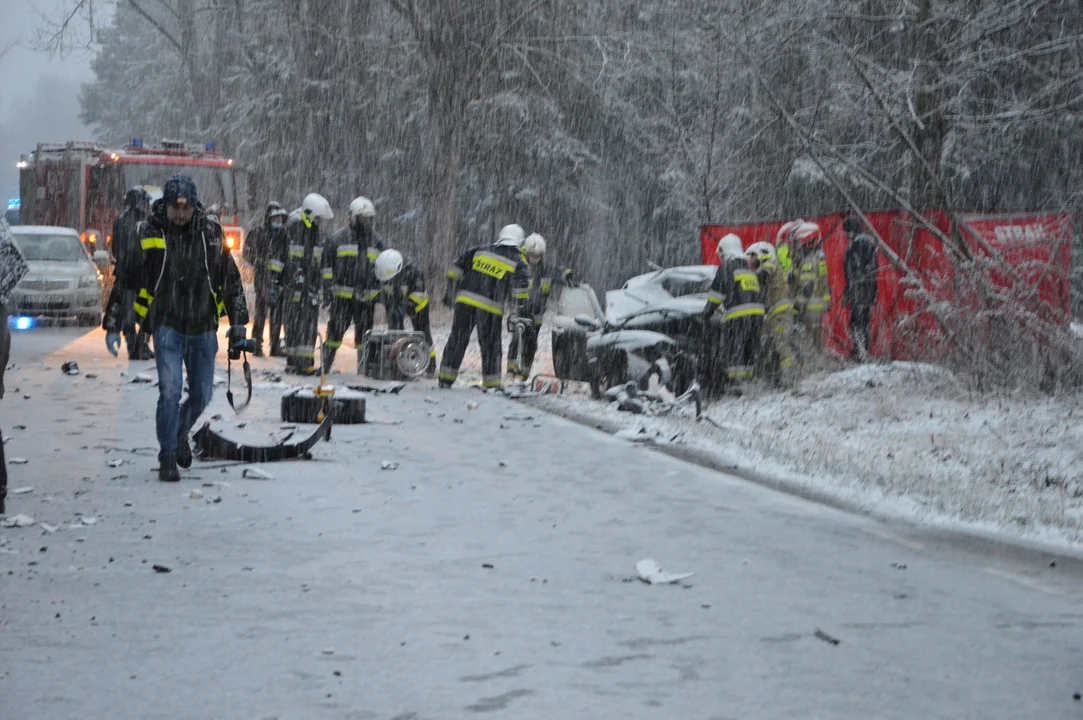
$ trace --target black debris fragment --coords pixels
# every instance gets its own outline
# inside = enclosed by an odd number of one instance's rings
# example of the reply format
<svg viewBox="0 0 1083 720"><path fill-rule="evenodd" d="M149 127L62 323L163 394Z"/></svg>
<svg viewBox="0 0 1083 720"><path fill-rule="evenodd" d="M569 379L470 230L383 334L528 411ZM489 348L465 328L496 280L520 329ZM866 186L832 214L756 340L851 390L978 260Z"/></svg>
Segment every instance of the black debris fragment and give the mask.
<svg viewBox="0 0 1083 720"><path fill-rule="evenodd" d="M835 646L839 645L841 641L838 639L829 635L821 630L822 629L817 628L814 632L815 637Z"/></svg>
<svg viewBox="0 0 1083 720"><path fill-rule="evenodd" d="M157 573L170 573L172 569L167 566L156 564L152 566L154 571Z"/></svg>

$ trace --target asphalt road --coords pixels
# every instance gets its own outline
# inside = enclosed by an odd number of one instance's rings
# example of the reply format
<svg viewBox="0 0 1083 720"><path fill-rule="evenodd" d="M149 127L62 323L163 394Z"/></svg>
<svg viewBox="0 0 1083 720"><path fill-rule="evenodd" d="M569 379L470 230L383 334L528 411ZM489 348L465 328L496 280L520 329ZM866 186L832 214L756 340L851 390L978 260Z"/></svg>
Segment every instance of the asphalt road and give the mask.
<svg viewBox="0 0 1083 720"><path fill-rule="evenodd" d="M6 451L29 461L12 467L12 486L35 489L11 498L9 511L30 514L38 525L0 530L0 718L467 718L982 718L1083 718L1083 609L1083 582L1076 563L937 540L729 478L475 390L439 391L417 383L398 395L370 395L368 425L339 426L311 461L262 466L274 479L245 478L237 465L197 462L178 487L154 480L154 387L129 382L137 370L104 355L101 332L17 336L9 385L26 393L0 401L0 425L11 438ZM270 360L257 363L257 395L242 416L232 414L219 392L209 413L224 432L281 435L276 413L283 385L258 370L276 368ZM651 586L634 578L636 561L650 557L669 570L696 574L679 585ZM58 364L72 358L97 378L63 376Z"/></svg>

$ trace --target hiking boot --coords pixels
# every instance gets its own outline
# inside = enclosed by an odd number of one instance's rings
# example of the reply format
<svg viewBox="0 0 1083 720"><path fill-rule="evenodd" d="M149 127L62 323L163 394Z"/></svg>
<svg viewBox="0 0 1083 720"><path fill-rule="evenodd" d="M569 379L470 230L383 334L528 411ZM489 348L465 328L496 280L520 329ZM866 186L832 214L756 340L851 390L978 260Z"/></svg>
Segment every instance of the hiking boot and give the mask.
<svg viewBox="0 0 1083 720"><path fill-rule="evenodd" d="M180 474L177 465L177 458L175 453L168 453L162 457L160 461L159 474L159 480L163 482L180 482Z"/></svg>
<svg viewBox="0 0 1083 720"><path fill-rule="evenodd" d="M193 456L189 440L186 434L181 434L178 438L178 447L176 455L176 463L180 468L189 469L193 462Z"/></svg>

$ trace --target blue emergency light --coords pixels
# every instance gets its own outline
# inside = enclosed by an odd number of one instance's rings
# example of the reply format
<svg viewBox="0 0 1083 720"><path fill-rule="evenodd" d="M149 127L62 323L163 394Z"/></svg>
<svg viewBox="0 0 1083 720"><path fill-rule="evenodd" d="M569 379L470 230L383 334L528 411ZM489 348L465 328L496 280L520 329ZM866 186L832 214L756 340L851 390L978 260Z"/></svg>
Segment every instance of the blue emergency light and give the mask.
<svg viewBox="0 0 1083 720"><path fill-rule="evenodd" d="M34 326L34 322L33 318L26 316L17 316L11 320L13 325L17 330L26 330L30 329Z"/></svg>
<svg viewBox="0 0 1083 720"><path fill-rule="evenodd" d="M216 148L216 144L213 142L206 142L205 145L205 150L208 152L214 152Z"/></svg>
<svg viewBox="0 0 1083 720"><path fill-rule="evenodd" d="M8 200L8 206L7 206L9 210L15 209L19 209L21 206L21 198L13 198Z"/></svg>
<svg viewBox="0 0 1083 720"><path fill-rule="evenodd" d="M131 142L131 146L137 148L143 148L143 143L141 139L137 137L133 137Z"/></svg>

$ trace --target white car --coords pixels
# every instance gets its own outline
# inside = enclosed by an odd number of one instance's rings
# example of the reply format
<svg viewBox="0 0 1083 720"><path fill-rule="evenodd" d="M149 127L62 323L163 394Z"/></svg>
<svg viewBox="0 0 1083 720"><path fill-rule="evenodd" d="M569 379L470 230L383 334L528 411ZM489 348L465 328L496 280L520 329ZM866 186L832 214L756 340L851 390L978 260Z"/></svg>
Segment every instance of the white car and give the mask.
<svg viewBox="0 0 1083 720"><path fill-rule="evenodd" d="M64 227L19 225L11 227L14 242L28 265L28 272L11 293L9 303L12 316L58 319L74 318L79 324L89 326L100 324L102 319L103 277L76 230Z"/></svg>

